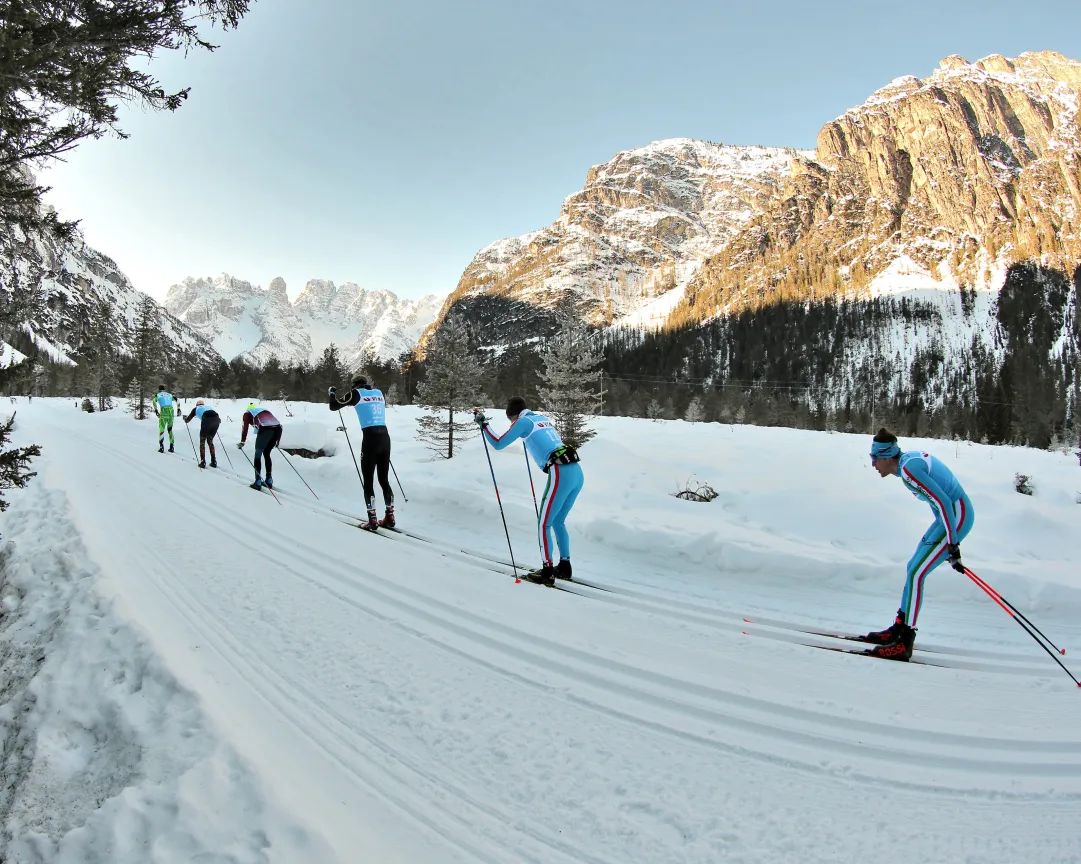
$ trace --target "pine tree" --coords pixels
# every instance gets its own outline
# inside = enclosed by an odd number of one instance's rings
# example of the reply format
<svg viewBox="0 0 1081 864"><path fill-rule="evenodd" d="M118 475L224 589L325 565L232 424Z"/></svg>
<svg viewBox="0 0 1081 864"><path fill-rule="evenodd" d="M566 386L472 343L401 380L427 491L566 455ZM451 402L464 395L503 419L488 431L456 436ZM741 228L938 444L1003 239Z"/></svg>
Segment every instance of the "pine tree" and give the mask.
<svg viewBox="0 0 1081 864"><path fill-rule="evenodd" d="M11 488L23 488L36 473L28 470L29 461L33 457L40 455L40 448L37 444L18 448L3 449L8 442L15 420L15 413L4 423L0 425L0 490ZM0 493L0 512L6 510L9 505Z"/></svg>
<svg viewBox="0 0 1081 864"><path fill-rule="evenodd" d="M705 415L701 398L696 395L692 398L685 411L684 418L687 422L703 422Z"/></svg>
<svg viewBox="0 0 1081 864"><path fill-rule="evenodd" d="M544 367L544 385L539 390L543 407L558 429L563 440L568 445L579 449L597 433L587 426L588 419L599 414L601 410L601 395L600 390L602 353L592 346L589 331L585 323L569 305L563 305L558 312L560 328L541 357Z"/></svg>
<svg viewBox="0 0 1081 864"><path fill-rule="evenodd" d="M118 124L119 103L137 104L153 110L176 110L186 100L188 89L169 94L145 68L144 60L170 50L214 49L204 38L206 22L234 29L248 9L250 0L20 0L3 4L3 50L0 54L0 209L0 221L19 224L28 229L48 225L69 234L75 225L60 223L53 212L44 215L38 206L43 188L36 185L28 169L70 151L82 141L112 133L126 138Z"/></svg>
<svg viewBox="0 0 1081 864"><path fill-rule="evenodd" d="M426 378L417 388L416 402L427 409L427 413L418 419L418 435L432 451L445 458L453 458L455 441L468 437L477 429L468 412L480 402L483 371L480 365L471 355L464 326L455 319L447 319L439 328L431 343L425 360ZM455 421L455 413L467 418Z"/></svg>
<svg viewBox="0 0 1081 864"><path fill-rule="evenodd" d="M160 355L163 349L163 340L160 328L159 308L149 296L143 296L138 309L132 343L133 379L129 387L128 396L133 405L132 412L136 420L146 419L150 396L156 388L155 378L161 367Z"/></svg>
<svg viewBox="0 0 1081 864"><path fill-rule="evenodd" d="M112 398L118 389L115 373L117 355L113 344L116 337L114 312L111 304L107 301L99 301L94 304L91 346L94 355L92 370L93 382L92 391L96 398L98 411L106 411L113 407Z"/></svg>
<svg viewBox="0 0 1081 864"><path fill-rule="evenodd" d="M328 386L338 387L347 383L348 373L341 361L339 352L335 344L331 343L324 350L319 363L315 369L316 378L320 381L324 392Z"/></svg>
<svg viewBox="0 0 1081 864"><path fill-rule="evenodd" d="M399 387L397 383L393 383L385 394L385 404L389 406L397 404L399 399Z"/></svg>

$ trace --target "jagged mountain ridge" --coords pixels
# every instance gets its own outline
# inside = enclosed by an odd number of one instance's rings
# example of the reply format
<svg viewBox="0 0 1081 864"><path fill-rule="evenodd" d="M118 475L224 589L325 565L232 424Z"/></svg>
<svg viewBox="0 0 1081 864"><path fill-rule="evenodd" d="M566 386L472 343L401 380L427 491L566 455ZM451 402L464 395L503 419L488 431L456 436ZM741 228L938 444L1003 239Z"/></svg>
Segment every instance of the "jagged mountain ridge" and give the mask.
<svg viewBox="0 0 1081 864"><path fill-rule="evenodd" d="M493 330L491 338L480 336L480 342L518 341L548 327L551 308L564 296L570 296L590 323L603 325L664 320L672 304L704 261L737 234L779 191L798 151L782 148L738 147L688 139L670 139L621 153L588 171L584 188L564 199L558 219L550 226L519 237L497 241L478 252L441 311L440 319L452 308L473 310L481 330Z"/></svg>
<svg viewBox="0 0 1081 864"><path fill-rule="evenodd" d="M26 233L17 226L8 226L0 236L0 245L11 262L0 281L0 302L8 308L15 306L17 300L36 296L36 302L31 303L27 319L14 324L16 332L2 335L28 341L38 351L58 362L75 365L74 357L83 349L88 338L96 304L103 301L113 308L116 325L115 347L123 355L129 355L139 308L148 298L158 310L161 330L168 346L166 361L170 364L199 364L220 359L214 348L199 335L134 286L113 260L89 246L77 231L70 239L62 239L45 232Z"/></svg>
<svg viewBox="0 0 1081 864"><path fill-rule="evenodd" d="M893 279L899 268L919 274L917 291L956 294L963 287L997 292L1010 263L1033 258L1069 274L1081 258L1081 142L1077 114L1081 88L1081 64L1051 51L1008 58L995 54L975 63L949 56L929 78L901 77L875 92L866 102L823 126L814 152L757 148L764 158L755 171L732 170L732 161L747 150L674 138L621 154L589 171L584 189L567 197L558 220L546 229L485 246L468 267L440 314L462 316L479 345L498 347L548 332L551 307L568 293L590 322L603 326L674 326L692 324L765 303L828 296L868 297L911 289L912 279ZM957 304L935 300L949 318ZM694 196L694 188L717 189L721 194ZM713 170L717 180L702 181Z"/></svg>
<svg viewBox="0 0 1081 864"><path fill-rule="evenodd" d="M277 277L264 289L226 274L214 278L189 278L169 288L164 307L207 339L227 359L239 357L260 366L273 357L284 366L316 361L332 342L338 347L342 360L353 369L359 367L369 353L381 359L391 359L414 348L421 334L434 319L443 301L442 295L428 295L415 300L401 300L389 291L363 289L350 281L337 286L329 280L310 279L294 303L289 301L285 281Z"/></svg>

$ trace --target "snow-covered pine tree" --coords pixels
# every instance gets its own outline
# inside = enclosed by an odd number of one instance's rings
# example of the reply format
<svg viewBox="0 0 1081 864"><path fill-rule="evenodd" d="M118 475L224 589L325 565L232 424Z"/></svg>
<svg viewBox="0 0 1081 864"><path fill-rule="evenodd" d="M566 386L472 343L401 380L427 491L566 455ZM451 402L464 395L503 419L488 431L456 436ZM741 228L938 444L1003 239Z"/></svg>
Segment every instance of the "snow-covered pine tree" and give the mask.
<svg viewBox="0 0 1081 864"><path fill-rule="evenodd" d="M399 399L399 388L397 383L392 383L385 395L385 404L389 406L397 404Z"/></svg>
<svg viewBox="0 0 1081 864"><path fill-rule="evenodd" d="M455 441L460 441L475 433L476 427L469 412L481 401L480 381L484 373L480 365L471 355L466 331L461 322L448 318L438 329L425 358L425 379L417 388L416 402L428 411L418 419L418 437L434 452L444 458L453 458ZM455 420L456 413L461 419Z"/></svg>
<svg viewBox="0 0 1081 864"><path fill-rule="evenodd" d="M33 457L40 455L40 448L37 444L24 447L5 449L15 422L15 413L8 420L0 425L0 490L11 488L23 488L36 473L28 470L29 461ZM0 493L0 512L7 509L8 505Z"/></svg>
<svg viewBox="0 0 1081 864"><path fill-rule="evenodd" d="M592 344L589 331L584 321L570 305L561 304L558 312L559 330L551 340L541 358L544 365L544 385L539 390L543 410L552 419L566 445L579 448L597 433L587 425L589 418L598 415L601 410L601 354Z"/></svg>
<svg viewBox="0 0 1081 864"><path fill-rule="evenodd" d="M696 395L690 401L685 411L684 418L686 422L701 422L705 419L705 414L701 398Z"/></svg>
<svg viewBox="0 0 1081 864"><path fill-rule="evenodd" d="M139 419L139 392L137 380L133 377L124 385L123 389L124 397L127 402L127 413L132 414L135 419Z"/></svg>

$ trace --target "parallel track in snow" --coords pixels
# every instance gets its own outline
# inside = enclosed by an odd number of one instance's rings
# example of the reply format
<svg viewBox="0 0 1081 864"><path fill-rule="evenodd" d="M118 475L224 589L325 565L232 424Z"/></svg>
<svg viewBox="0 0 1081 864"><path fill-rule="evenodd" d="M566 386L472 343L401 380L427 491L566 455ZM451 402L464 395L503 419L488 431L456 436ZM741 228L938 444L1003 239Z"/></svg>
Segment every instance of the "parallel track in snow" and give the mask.
<svg viewBox="0 0 1081 864"><path fill-rule="evenodd" d="M942 794L1002 796L1029 800L1043 795L1010 791L1019 776L1062 784L1081 775L1081 752L1076 741L1001 739L899 728L894 724L854 720L833 714L785 705L651 671L542 638L402 586L390 578L351 570L336 558L293 537L289 543L275 533L239 518L235 512L187 489L183 509L198 518L213 514L215 528L236 542L286 563L291 573L363 613L379 619L520 686L552 691L536 678L558 676L571 683L558 697L617 719L712 750L817 774L836 774L872 787L882 781L876 776L853 776L843 765L851 758L878 763L892 784ZM215 626L208 635L239 663L257 663L244 646L230 643L228 621L190 596L182 600ZM277 672L278 690L320 702L303 681L285 679ZM435 775L430 768L415 780L441 783L450 794L472 800L450 777ZM964 776L998 777L994 790L978 790L966 785ZM418 771L407 754L387 750L384 755L410 772ZM594 600L625 603L629 599L614 591L590 594ZM897 779L901 766L929 777L926 782ZM350 737L363 737L363 730L342 731L336 746L346 746ZM419 550L431 541L404 539L396 535L392 540ZM477 801L475 807L505 816L496 802ZM1056 793L1056 799L1081 800L1081 790ZM166 589L180 601L185 586L178 582ZM128 461L121 452L90 442L122 461ZM348 730L348 719L337 715L331 718ZM544 676L524 674L530 668L544 671ZM646 604L641 610L654 614L659 610ZM262 680L273 681L270 669ZM711 625L718 619L703 615ZM574 690L573 683L588 686Z"/></svg>

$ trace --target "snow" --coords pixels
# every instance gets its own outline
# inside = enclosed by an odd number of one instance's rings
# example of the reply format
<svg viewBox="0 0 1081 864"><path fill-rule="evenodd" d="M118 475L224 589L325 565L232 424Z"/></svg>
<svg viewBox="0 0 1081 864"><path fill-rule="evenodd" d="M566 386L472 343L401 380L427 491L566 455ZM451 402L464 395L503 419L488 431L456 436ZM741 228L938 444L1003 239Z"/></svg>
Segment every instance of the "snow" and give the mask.
<svg viewBox="0 0 1081 864"><path fill-rule="evenodd" d="M60 778L69 763L104 790L65 823L24 782L5 827L37 821L53 845L14 861L146 861L134 854L93 857L78 825L107 825L120 840L136 837L162 861L228 860L450 862L828 862L863 859L895 847L919 861L1081 861L1076 815L1081 786L1080 692L1018 626L969 581L945 568L929 577L917 648L940 648L959 668L890 664L803 647L777 620L853 631L887 625L899 601L905 562L932 517L893 479L882 480L868 467L868 436L603 417L582 455L587 484L570 518L576 575L615 589L554 591L515 581L462 549L506 558L506 543L481 441L467 440L453 460L434 460L414 437L416 408L389 407L395 466L410 498L398 497L398 523L432 540L362 534L341 514L361 511L359 484L347 448L330 459L292 460L319 496L318 501L286 466L274 465L280 502L246 487L250 471L231 449L235 470L198 471L181 435L175 455L156 453L156 427L116 412L86 415L66 400L19 401L19 443L42 443L41 476L0 520L19 560L19 602L0 622L3 637L64 607L70 639L54 640L34 682L52 701L32 708L31 730L69 748L37 748L34 764ZM948 461L975 502L976 526L964 545L965 561L1074 655L1081 638L1081 540L1076 529L1081 478L1070 454L904 439ZM536 564L533 503L519 448L491 455L517 559ZM325 405L268 404L286 424L323 425L329 442L343 438ZM139 745L140 768L115 771L136 755L93 755L88 741L114 727ZM690 477L710 482L721 494L711 505L679 501L671 494ZM221 403L226 442L239 431L240 404ZM1017 471L1034 476L1035 497L1012 491ZM360 437L355 417L342 412L356 449ZM153 686L132 687L132 666ZM69 663L73 674L41 679Z"/></svg>
<svg viewBox="0 0 1081 864"><path fill-rule="evenodd" d="M25 360L26 356L10 345L6 342L0 342L0 368L6 368L10 366L17 365Z"/></svg>

